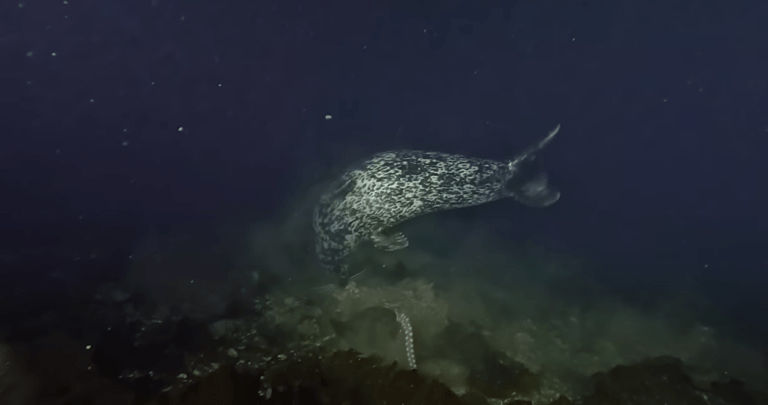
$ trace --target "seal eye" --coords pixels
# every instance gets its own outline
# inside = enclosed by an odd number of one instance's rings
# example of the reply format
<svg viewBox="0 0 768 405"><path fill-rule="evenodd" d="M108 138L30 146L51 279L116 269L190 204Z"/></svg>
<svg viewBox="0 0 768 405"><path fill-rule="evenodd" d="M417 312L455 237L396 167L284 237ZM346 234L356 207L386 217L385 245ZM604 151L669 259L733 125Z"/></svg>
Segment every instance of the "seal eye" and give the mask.
<svg viewBox="0 0 768 405"><path fill-rule="evenodd" d="M349 270L347 264L337 264L334 266L334 270L337 275L337 283L339 287L346 287L349 281Z"/></svg>

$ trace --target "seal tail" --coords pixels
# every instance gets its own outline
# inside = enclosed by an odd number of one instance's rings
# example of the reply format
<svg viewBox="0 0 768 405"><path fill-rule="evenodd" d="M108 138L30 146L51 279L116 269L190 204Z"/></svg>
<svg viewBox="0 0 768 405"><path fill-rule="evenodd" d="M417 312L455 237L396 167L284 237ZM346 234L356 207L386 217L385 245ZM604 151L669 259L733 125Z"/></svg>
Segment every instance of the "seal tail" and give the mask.
<svg viewBox="0 0 768 405"><path fill-rule="evenodd" d="M547 136L540 141L539 143L528 148L526 150L519 154L509 162L509 166L510 170L519 167L523 163L534 159L536 153L544 148L554 137L558 133L561 126L558 124L555 128L548 132Z"/></svg>

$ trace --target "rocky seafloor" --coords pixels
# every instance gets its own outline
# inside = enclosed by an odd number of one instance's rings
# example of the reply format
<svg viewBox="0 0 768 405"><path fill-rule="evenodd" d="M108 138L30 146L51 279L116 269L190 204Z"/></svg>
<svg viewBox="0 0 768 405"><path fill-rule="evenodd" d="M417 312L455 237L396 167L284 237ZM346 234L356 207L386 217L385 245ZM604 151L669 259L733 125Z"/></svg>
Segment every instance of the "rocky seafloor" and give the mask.
<svg viewBox="0 0 768 405"><path fill-rule="evenodd" d="M500 331L489 324L450 316L450 305L432 285L420 280L406 279L394 284L375 287L355 284L295 294L273 292L258 299L234 298L210 314L160 302L117 286L105 286L95 295L73 300L70 305L28 319L0 335L0 403L4 405L91 404L393 404L441 403L472 404L647 404L670 405L740 404L747 405L768 404L768 395L727 374L662 355L632 362L610 357L611 350L591 351L581 348L567 348L555 327L520 321L514 333ZM554 368L537 359L559 349L574 367Z"/></svg>

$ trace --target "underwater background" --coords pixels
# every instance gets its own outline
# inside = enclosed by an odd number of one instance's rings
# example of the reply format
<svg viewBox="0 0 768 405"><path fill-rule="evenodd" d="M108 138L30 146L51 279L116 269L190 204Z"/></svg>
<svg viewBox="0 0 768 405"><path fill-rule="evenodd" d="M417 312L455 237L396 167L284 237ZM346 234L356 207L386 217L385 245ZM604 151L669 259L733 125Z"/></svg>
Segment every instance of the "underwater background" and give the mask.
<svg viewBox="0 0 768 405"><path fill-rule="evenodd" d="M190 0L14 0L0 3L0 404L504 403L683 404L768 404L768 158L768 3L761 0L488 1L442 0L298 1ZM560 123L560 132L536 160L563 197L552 206L533 210L509 199L417 217L397 227L411 240L408 248L388 253L363 243L353 257L354 281L340 287L316 259L311 214L322 192L352 164L384 150L416 149L498 160L510 159Z"/></svg>

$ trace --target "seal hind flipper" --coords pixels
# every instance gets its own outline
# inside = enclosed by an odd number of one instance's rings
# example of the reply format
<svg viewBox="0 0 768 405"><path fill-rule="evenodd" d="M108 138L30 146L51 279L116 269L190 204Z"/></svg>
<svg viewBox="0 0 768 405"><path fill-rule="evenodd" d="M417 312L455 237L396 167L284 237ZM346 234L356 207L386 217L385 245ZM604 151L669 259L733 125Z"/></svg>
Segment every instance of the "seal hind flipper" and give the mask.
<svg viewBox="0 0 768 405"><path fill-rule="evenodd" d="M409 243L407 237L402 233L398 232L387 235L380 231L371 235L370 238L376 248L386 251L393 251L402 249L408 246Z"/></svg>
<svg viewBox="0 0 768 405"><path fill-rule="evenodd" d="M524 183L518 187L512 193L513 198L523 204L532 207L545 207L554 203L560 199L560 192L555 190L548 186L548 180L546 174L540 173L532 179Z"/></svg>
<svg viewBox="0 0 768 405"><path fill-rule="evenodd" d="M535 145L529 148L508 162L508 166L513 175L504 187L504 195L510 196L522 204L532 207L546 207L558 201L560 197L560 192L552 188L548 184L548 180L546 174L542 173L531 175L533 168L536 153L545 147L554 137L559 131L560 127L559 123L555 128L548 132L545 138Z"/></svg>
<svg viewBox="0 0 768 405"><path fill-rule="evenodd" d="M527 149L518 155L508 163L510 169L513 169L528 161L535 159L535 154L544 148L554 137L559 131L561 126L559 123L555 128L548 132L547 136L543 139L537 144Z"/></svg>

